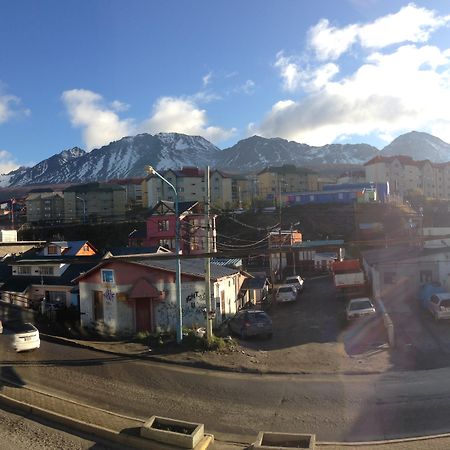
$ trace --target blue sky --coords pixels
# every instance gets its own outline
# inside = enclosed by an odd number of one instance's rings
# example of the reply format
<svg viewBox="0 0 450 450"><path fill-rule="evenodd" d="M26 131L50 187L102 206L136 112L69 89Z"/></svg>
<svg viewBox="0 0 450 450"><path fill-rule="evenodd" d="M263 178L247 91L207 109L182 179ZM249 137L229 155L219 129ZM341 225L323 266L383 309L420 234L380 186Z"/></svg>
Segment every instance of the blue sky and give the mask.
<svg viewBox="0 0 450 450"><path fill-rule="evenodd" d="M127 135L173 131L204 136L222 149L254 134L270 137L278 137L314 145L336 142L367 142L381 148L398 135L411 130L427 131L450 143L450 3L446 0L409 3L395 0L197 0L92 0L88 1L32 0L0 3L0 172L5 173L21 165L30 165L76 145L88 151Z"/></svg>

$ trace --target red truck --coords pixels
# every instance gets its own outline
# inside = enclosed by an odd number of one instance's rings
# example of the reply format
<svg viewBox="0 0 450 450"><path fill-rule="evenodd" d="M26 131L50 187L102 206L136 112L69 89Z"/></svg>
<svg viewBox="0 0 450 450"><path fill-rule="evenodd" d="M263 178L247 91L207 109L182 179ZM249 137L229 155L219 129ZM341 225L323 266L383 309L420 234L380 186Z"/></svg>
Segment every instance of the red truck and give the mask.
<svg viewBox="0 0 450 450"><path fill-rule="evenodd" d="M366 295L367 293L367 287L364 272L358 259L350 259L348 260L336 261L332 263L332 269L333 279L336 291L336 296L339 298L343 298L348 299Z"/></svg>

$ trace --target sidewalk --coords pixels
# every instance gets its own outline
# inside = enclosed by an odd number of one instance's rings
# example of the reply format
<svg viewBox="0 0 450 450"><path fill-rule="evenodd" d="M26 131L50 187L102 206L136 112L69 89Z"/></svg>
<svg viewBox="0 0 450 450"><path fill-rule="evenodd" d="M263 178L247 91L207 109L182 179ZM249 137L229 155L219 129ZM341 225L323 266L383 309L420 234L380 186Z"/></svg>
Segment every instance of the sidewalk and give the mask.
<svg viewBox="0 0 450 450"><path fill-rule="evenodd" d="M120 448L133 448L159 450L176 450L177 448L138 438L140 425L141 427L144 421L138 419L124 416L53 396L36 389L4 383L0 381L1 388L0 397L0 403L12 409L21 411L25 415L37 416L50 421L78 431L84 434L96 436L103 442L109 442ZM316 448L322 450L368 450L372 449L381 450L445 450L450 448L450 434L430 437L412 439L359 443L348 443L316 442ZM251 447L252 442L244 443L234 443L215 440L207 436L206 440L199 446L198 450L209 448L213 450L242 450Z"/></svg>

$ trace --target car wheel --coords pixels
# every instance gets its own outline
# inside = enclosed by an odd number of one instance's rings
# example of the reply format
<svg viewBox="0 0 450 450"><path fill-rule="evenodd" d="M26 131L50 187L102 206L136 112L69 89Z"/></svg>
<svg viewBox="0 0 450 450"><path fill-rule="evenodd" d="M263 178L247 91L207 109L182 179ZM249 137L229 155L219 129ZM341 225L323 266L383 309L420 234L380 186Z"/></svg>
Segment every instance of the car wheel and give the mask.
<svg viewBox="0 0 450 450"><path fill-rule="evenodd" d="M246 329L242 329L240 335L241 339L243 340L247 339L247 334L245 330Z"/></svg>

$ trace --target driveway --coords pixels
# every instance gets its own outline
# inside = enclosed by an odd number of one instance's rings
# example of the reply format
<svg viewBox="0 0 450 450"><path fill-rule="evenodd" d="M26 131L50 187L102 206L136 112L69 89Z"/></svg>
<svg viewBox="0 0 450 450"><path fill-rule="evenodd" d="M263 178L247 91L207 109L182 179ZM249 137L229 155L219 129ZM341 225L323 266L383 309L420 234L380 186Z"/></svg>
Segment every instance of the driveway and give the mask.
<svg viewBox="0 0 450 450"><path fill-rule="evenodd" d="M380 316L359 320L347 325L344 312L345 303L336 299L331 277L319 277L306 280L304 292L300 293L298 301L293 303L273 304L268 312L273 321L274 331L272 339L266 340L259 338L244 340L236 338L243 351L251 354L254 361L253 365L263 371L298 372L326 372L383 371L388 370L391 366L384 327Z"/></svg>

